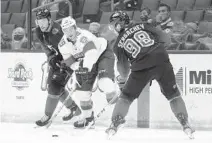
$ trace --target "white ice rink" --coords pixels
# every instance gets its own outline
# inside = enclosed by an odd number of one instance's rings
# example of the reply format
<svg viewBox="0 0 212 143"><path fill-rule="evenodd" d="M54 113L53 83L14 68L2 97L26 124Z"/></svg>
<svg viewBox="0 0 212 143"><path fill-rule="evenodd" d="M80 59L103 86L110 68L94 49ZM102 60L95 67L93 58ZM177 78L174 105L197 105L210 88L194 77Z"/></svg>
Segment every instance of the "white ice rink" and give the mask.
<svg viewBox="0 0 212 143"><path fill-rule="evenodd" d="M111 140L107 140L104 132L105 128L101 127L97 127L94 129L89 130L86 134L82 135L81 134L83 130L78 129L74 129L71 125L66 124L60 125L53 125L48 129L43 128L39 128L35 129L33 124L25 124L17 123L19 124L7 123L0 123L0 143L212 143L212 131L196 131L194 135L195 135L195 139L191 140L180 130L156 129L144 129L136 128L138 129L126 128L122 128ZM55 133L59 137L52 137Z"/></svg>

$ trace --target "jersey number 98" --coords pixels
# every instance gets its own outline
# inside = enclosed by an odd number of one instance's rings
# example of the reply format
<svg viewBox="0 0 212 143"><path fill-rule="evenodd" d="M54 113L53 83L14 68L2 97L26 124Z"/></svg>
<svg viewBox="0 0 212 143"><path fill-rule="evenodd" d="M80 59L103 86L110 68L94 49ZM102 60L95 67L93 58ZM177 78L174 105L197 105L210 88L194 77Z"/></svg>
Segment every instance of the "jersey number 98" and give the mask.
<svg viewBox="0 0 212 143"><path fill-rule="evenodd" d="M127 52L131 53L133 58L136 58L139 53L140 53L142 47L143 48L148 47L153 45L154 44L154 40L152 40L147 32L143 31L139 31L135 33L133 37L134 38L130 38L126 40L124 44L124 48Z"/></svg>

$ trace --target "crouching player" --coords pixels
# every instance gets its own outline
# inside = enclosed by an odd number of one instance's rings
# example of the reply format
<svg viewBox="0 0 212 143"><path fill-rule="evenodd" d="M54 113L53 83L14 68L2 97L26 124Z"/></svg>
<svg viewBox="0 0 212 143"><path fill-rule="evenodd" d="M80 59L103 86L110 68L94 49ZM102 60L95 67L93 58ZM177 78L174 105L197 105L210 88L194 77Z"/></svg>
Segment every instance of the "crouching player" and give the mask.
<svg viewBox="0 0 212 143"><path fill-rule="evenodd" d="M77 27L76 22L73 18L69 16L63 19L61 25L64 35L59 44L59 49L64 59L61 64L69 67L75 72L76 76L77 83L78 82L75 94L80 100L80 105L82 113L82 119L78 120L79 121L74 122L74 127L81 128L87 126L89 122L94 119L93 110L93 103L91 99L92 90L94 82L98 77L98 86L99 90L103 92L106 96L107 101L112 104L116 101L112 99L117 99L119 91L115 84L114 79L114 64L115 58L111 48L108 48L107 41L103 38L97 37L88 31L81 29Z"/></svg>
<svg viewBox="0 0 212 143"><path fill-rule="evenodd" d="M47 86L48 96L46 100L45 109L45 114L40 120L36 121L36 125L40 126L44 126L47 125L52 116L59 101L63 102L67 97L68 96L68 92L65 88L65 86L70 77L65 71L61 71L57 64L58 63L63 60L62 56L59 51L58 48L58 44L63 35L60 25L52 20L50 11L47 9L41 9L37 11L36 15L36 19L35 21L37 25L36 32L37 37L40 41L40 42L43 46L43 51L46 53L47 57L48 64L50 68L48 73ZM70 112L68 115L63 117L64 122L65 121L70 120L73 116L81 114L80 113L80 111L78 107L75 103L70 97L68 101L65 105L69 110Z"/></svg>
<svg viewBox="0 0 212 143"><path fill-rule="evenodd" d="M131 72L124 86L121 94L117 102L113 111L112 118L112 122L110 127L105 131L111 135L115 134L120 126L125 123L125 117L127 114L130 106L133 101L138 98L143 89L148 82L155 79L159 84L161 88L161 91L166 98L170 105L172 111L182 126L185 133L189 135L190 138L193 138L192 134L194 131L189 124L188 119L188 115L186 107L176 84L175 77L172 65L170 62L168 54L165 48L165 44L163 40L164 33L160 30L150 25L146 24L137 24L129 26L129 16L124 12L116 12L111 15L111 23L119 34L114 48L114 52L116 55L122 67L128 60L131 64Z"/></svg>

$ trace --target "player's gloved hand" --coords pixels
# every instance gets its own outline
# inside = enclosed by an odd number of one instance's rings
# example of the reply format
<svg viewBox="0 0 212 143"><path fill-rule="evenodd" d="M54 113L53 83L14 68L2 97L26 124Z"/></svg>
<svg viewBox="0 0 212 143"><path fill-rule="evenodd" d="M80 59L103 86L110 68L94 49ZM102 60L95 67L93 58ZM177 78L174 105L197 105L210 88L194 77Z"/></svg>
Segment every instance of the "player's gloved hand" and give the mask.
<svg viewBox="0 0 212 143"><path fill-rule="evenodd" d="M57 61L58 62L57 56L55 54L51 54L53 55L48 56L47 61L52 68L55 68L56 66Z"/></svg>
<svg viewBox="0 0 212 143"><path fill-rule="evenodd" d="M81 67L77 70L75 70L76 75L76 79L79 84L80 86L81 84L81 88L85 90L90 90L90 85L92 85L94 81L94 79L96 79L97 74L96 72L92 70L93 71L89 71L89 69L84 67Z"/></svg>
<svg viewBox="0 0 212 143"><path fill-rule="evenodd" d="M63 86L65 86L69 79L70 79L70 75L66 72L61 73L61 72L57 70L57 71L54 72L52 76L52 80Z"/></svg>
<svg viewBox="0 0 212 143"><path fill-rule="evenodd" d="M120 90L122 90L127 80L128 79L120 76L122 75L118 75L116 78L116 80L119 86Z"/></svg>
<svg viewBox="0 0 212 143"><path fill-rule="evenodd" d="M65 72L69 74L71 76L73 72L73 70L64 63L61 63L60 66L60 70L62 73Z"/></svg>
<svg viewBox="0 0 212 143"><path fill-rule="evenodd" d="M68 66L64 63L61 62L60 66L60 70L63 71L67 70Z"/></svg>

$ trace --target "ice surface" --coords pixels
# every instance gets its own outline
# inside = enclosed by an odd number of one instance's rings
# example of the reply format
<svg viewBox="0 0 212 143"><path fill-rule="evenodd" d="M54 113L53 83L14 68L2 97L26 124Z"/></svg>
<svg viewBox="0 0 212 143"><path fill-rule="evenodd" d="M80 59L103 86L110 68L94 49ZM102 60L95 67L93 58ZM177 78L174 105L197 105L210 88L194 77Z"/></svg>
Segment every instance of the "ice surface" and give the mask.
<svg viewBox="0 0 212 143"><path fill-rule="evenodd" d="M130 128L123 128L110 140L106 140L105 127L97 127L94 129L88 130L87 134L82 134L84 130L78 129L73 129L72 125L68 124L56 125L52 124L49 129L43 128L33 128L36 126L33 124L25 124L17 123L19 124L11 123L0 123L0 142L3 143L212 143L212 131L196 131L194 140L190 140L181 130L157 129L152 129ZM58 137L52 137L52 135L58 135Z"/></svg>

